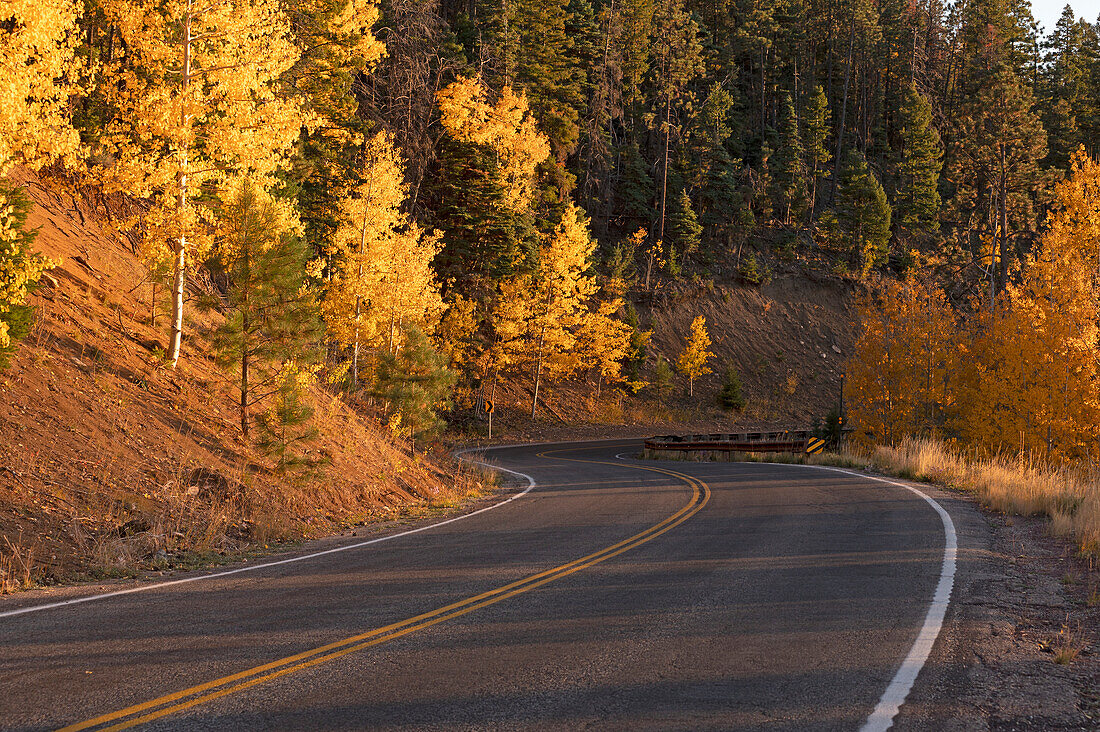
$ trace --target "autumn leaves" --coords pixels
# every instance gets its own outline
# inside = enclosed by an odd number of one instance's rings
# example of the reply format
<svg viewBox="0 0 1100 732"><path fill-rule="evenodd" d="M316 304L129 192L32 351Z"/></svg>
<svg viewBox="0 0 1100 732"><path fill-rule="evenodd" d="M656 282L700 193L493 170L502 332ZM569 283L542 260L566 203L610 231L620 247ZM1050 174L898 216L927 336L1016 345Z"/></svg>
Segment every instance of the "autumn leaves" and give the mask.
<svg viewBox="0 0 1100 732"><path fill-rule="evenodd" d="M1032 455L1076 458L1095 457L1100 436L1100 289L1100 165L1080 151L1073 159L1070 177L1056 188L1058 200L1039 250L994 304L984 298L957 313L941 290L915 281L891 284L862 307L864 330L849 368L846 395L852 419L867 440L894 443L907 436L934 434L986 452L1016 451Z"/></svg>

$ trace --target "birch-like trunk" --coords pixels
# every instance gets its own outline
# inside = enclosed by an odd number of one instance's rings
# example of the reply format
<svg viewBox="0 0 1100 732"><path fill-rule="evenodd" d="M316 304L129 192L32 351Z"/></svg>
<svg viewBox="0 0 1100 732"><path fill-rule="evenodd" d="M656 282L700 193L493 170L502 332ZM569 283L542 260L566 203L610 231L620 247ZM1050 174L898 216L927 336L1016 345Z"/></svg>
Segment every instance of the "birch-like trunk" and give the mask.
<svg viewBox="0 0 1100 732"><path fill-rule="evenodd" d="M187 172L188 158L186 146L180 153L180 164L177 173L176 221L181 225L179 237L173 244L173 295L171 328L167 360L173 368L177 365L180 355L183 325L183 314L186 274L186 229L182 226L187 205L188 177ZM192 1L188 0L187 11L184 21L183 48L183 64L181 86L181 100L180 119L181 129L186 130L190 120L188 112L188 93L190 82L190 71L192 32Z"/></svg>

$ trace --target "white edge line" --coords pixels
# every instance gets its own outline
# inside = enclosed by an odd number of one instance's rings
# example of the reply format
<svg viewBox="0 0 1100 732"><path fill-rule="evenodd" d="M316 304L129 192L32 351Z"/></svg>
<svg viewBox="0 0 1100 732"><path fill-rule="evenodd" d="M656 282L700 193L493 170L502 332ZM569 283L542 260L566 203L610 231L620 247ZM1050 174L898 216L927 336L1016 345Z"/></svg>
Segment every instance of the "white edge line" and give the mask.
<svg viewBox="0 0 1100 732"><path fill-rule="evenodd" d="M921 629L909 652L859 732L884 732L892 727L894 718L899 712L929 656L942 628L953 588L958 550L957 532L949 513L935 500L912 485L849 470L827 466L804 465L780 463L766 463L772 465L786 465L832 471L859 477L906 489L923 499L939 514L945 533L944 553L939 580Z"/></svg>
<svg viewBox="0 0 1100 732"><path fill-rule="evenodd" d="M480 461L459 457L468 452L478 452L512 446L504 445L472 448L459 451L453 454L466 462L483 466L493 470L509 473L525 479L528 483L525 489L493 505L436 523L365 541L280 560L251 565L214 573L178 579L61 601L0 612L0 618L4 618L74 605L177 585L223 577L302 561L359 548L418 533L449 524L498 508L527 494L538 485L532 477L523 473Z"/></svg>

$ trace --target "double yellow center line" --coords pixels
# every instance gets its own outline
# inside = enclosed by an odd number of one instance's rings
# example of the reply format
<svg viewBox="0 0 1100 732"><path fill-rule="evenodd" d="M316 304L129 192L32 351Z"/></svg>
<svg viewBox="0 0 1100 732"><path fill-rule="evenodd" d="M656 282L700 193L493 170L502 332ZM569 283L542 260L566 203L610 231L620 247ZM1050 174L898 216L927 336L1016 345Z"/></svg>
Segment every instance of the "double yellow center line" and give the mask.
<svg viewBox="0 0 1100 732"><path fill-rule="evenodd" d="M474 596L416 616L236 673L62 728L61 732L95 729L99 731L128 729L217 699L415 632L532 590L626 552L659 536L684 522L702 509L709 499L710 491L706 484L690 476L663 468L631 466L641 470L665 474L685 481L693 490L688 504L661 522L617 543L570 562ZM567 461L622 466L622 464L564 458L554 458Z"/></svg>

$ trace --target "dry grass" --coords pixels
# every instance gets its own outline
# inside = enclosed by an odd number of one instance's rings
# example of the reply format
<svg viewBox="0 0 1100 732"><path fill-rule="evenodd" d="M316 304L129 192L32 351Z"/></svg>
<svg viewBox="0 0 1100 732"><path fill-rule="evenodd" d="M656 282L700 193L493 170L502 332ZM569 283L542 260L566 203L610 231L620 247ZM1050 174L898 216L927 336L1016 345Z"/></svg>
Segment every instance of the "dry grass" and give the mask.
<svg viewBox="0 0 1100 732"><path fill-rule="evenodd" d="M33 586L32 571L34 564L34 550L4 537L4 545L0 550L0 595L19 591Z"/></svg>
<svg viewBox="0 0 1100 732"><path fill-rule="evenodd" d="M1053 655L1054 662L1060 665L1067 665L1073 662L1086 649L1087 645L1084 641L1080 626L1075 630L1070 627L1067 617L1067 623L1062 625L1057 637L1048 645L1048 649Z"/></svg>
<svg viewBox="0 0 1100 732"><path fill-rule="evenodd" d="M968 458L954 451L939 441L926 438L908 438L895 446L878 446L870 457L871 466L893 475L949 486L974 493L984 505L1003 513L1050 517L1054 534L1072 537L1083 554L1100 555L1100 482L1081 468L1070 466L1049 466L1024 458L1001 456L986 458Z"/></svg>

